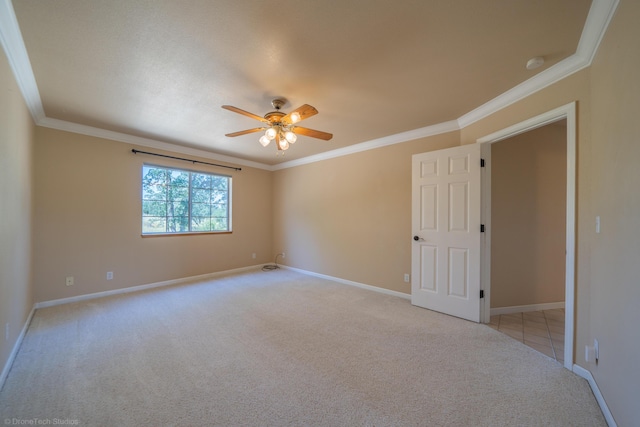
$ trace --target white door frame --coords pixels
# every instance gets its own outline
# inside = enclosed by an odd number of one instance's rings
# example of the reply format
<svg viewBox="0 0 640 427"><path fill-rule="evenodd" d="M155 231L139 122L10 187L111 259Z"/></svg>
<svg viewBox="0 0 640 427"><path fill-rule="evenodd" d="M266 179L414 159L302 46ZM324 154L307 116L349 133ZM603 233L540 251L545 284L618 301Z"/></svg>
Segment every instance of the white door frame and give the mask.
<svg viewBox="0 0 640 427"><path fill-rule="evenodd" d="M481 287L484 291L484 303L481 302L481 320L486 323L490 323L490 308L491 224L491 202L490 159L485 158L485 154L490 156L490 144L509 138L560 120L567 119L567 164L566 203L566 253L565 276L565 331L564 354L564 367L572 371L574 355L574 319L575 289L576 199L576 103L573 102L478 139L476 143L485 144L481 149L482 156L488 162L487 167L482 177L482 186L481 217L486 230L481 252Z"/></svg>

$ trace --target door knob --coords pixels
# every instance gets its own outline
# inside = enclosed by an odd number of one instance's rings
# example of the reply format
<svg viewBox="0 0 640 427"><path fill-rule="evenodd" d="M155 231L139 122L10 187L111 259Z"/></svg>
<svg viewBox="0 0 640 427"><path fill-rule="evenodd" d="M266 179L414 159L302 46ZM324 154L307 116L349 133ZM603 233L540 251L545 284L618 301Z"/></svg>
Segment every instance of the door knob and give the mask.
<svg viewBox="0 0 640 427"><path fill-rule="evenodd" d="M413 235L413 240L415 241L419 241L420 239L420 237L416 235L414 237Z"/></svg>

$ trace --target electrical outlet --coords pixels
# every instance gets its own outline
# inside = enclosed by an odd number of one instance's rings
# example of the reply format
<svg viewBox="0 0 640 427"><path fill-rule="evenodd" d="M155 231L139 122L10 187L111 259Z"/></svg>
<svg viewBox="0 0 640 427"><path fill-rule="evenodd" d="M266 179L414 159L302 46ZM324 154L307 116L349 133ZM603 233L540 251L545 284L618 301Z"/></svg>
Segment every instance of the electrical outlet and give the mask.
<svg viewBox="0 0 640 427"><path fill-rule="evenodd" d="M113 278L113 272L107 272L106 275L106 279L108 280L112 280Z"/></svg>
<svg viewBox="0 0 640 427"><path fill-rule="evenodd" d="M252 253L252 259L256 259L257 258L257 254L256 253Z"/></svg>
<svg viewBox="0 0 640 427"><path fill-rule="evenodd" d="M594 339L594 353L596 366L598 364L599 360L599 343L597 339Z"/></svg>
<svg viewBox="0 0 640 427"><path fill-rule="evenodd" d="M409 283L410 281L410 275L406 273L404 275L404 281L405 283Z"/></svg>
<svg viewBox="0 0 640 427"><path fill-rule="evenodd" d="M286 257L284 252L282 252L281 255L283 259Z"/></svg>
<svg viewBox="0 0 640 427"><path fill-rule="evenodd" d="M67 277L66 278L66 286L73 286L74 284L74 278L73 276L69 276Z"/></svg>

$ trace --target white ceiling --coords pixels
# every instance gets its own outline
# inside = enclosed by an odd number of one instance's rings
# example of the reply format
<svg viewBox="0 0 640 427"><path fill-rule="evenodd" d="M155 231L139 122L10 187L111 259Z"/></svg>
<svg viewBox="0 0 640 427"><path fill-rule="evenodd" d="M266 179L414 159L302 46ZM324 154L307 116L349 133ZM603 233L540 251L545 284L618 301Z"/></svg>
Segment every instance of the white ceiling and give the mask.
<svg viewBox="0 0 640 427"><path fill-rule="evenodd" d="M10 11L12 5L29 60L20 63L18 44L4 27L3 42L15 69L30 68L35 78L35 104L41 102L40 124L88 133L106 131L125 139L175 144L184 152L201 150L215 158L229 156L270 167L373 141L392 140L406 131L414 137L424 129L449 123L455 129L468 114L496 102L495 98L517 86L532 91L583 66L604 27L612 0L594 0L591 16L587 22L591 0L296 0L186 0L1 0ZM315 106L320 112L301 125L335 134L329 142L303 136L281 157L273 144L264 149L258 142L259 133L229 139L223 134L259 126L259 122L220 108L226 103L262 116L273 109L269 102L276 97L286 98L285 113L305 103ZM542 55L546 61L542 68L530 72L524 67L528 59ZM23 93L30 83L23 77ZM586 34L592 20L598 24Z"/></svg>

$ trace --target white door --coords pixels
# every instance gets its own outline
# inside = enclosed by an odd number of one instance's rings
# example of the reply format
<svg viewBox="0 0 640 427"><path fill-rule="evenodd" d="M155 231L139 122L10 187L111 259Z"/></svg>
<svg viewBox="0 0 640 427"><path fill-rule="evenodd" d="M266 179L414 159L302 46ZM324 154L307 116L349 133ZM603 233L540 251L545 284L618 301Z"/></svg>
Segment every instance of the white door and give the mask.
<svg viewBox="0 0 640 427"><path fill-rule="evenodd" d="M415 305L477 322L480 322L480 254L481 236L480 209L481 205L480 144L471 144L463 146L414 155L412 159L412 282L411 302Z"/></svg>

